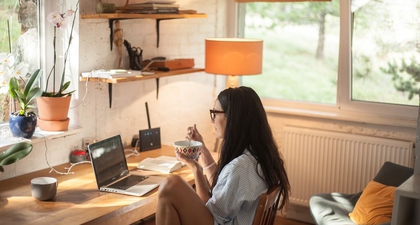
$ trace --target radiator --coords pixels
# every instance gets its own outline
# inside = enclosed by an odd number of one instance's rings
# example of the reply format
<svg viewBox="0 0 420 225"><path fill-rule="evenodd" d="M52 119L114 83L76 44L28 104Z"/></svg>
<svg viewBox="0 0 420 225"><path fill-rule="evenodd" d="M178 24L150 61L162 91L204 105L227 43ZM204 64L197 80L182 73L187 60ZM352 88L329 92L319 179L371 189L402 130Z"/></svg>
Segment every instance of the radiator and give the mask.
<svg viewBox="0 0 420 225"><path fill-rule="evenodd" d="M414 155L413 142L396 140L335 132L286 126L284 130L283 148L282 153L284 157L292 193L289 202L305 206L309 206L309 199L312 194L319 193L339 192L342 193L355 193L361 191L374 177L385 161L390 161L404 166L413 167L414 163Z"/></svg>

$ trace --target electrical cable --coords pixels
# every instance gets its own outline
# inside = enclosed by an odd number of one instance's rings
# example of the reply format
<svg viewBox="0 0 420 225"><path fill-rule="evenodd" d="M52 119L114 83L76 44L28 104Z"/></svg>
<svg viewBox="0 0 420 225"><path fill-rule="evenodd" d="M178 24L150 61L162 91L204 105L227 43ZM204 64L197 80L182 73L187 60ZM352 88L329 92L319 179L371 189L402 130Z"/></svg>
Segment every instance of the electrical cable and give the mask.
<svg viewBox="0 0 420 225"><path fill-rule="evenodd" d="M139 150L141 149L137 150L137 147L139 147L139 140L137 140L135 145L134 149L128 149L123 151L127 152L131 152L127 155L126 154L126 158L128 158L134 156L138 156L140 155L140 151Z"/></svg>
<svg viewBox="0 0 420 225"><path fill-rule="evenodd" d="M71 106L70 109L72 109L76 108L82 104L85 106L86 105L85 103L85 99L87 95L88 91L88 82L90 77L92 77L92 72L94 71L91 71L87 77L85 84L85 93L83 97L79 103L74 106Z"/></svg>
<svg viewBox="0 0 420 225"><path fill-rule="evenodd" d="M74 174L74 172L71 172L71 169L75 166L80 164L91 163L90 161L83 161L75 163L69 163L72 165L69 167L65 167L63 168L67 170L67 172L61 172L57 170L53 167L50 164L48 160L47 154L48 148L47 143L47 139L45 135L40 134L43 138L44 143L45 147L45 151L44 156L47 164L50 169L49 173L54 172L61 175L65 175Z"/></svg>

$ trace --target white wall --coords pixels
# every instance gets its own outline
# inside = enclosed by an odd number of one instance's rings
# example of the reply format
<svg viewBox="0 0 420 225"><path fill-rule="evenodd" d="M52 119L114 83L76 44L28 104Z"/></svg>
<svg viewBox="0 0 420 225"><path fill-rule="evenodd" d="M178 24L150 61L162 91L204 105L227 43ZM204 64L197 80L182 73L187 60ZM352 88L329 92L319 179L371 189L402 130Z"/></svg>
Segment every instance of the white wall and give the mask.
<svg viewBox="0 0 420 225"><path fill-rule="evenodd" d="M152 127L160 127L162 134L162 144L170 144L176 140L184 138L186 127L195 123L207 134L211 132L208 113L208 109L213 106L215 76L202 72L165 78L160 78L159 99L156 99L156 80L140 81L113 85L112 108L109 108L108 99L108 85L104 83L88 83L88 92L85 105L78 108L79 125L83 127L82 137L101 139L117 134L121 134L125 144L129 144L133 135L138 134L138 130L148 128L144 102L148 102ZM164 56L168 58L194 58L196 67L204 68L204 38L214 35L216 27L214 23L215 18L214 7L204 6L201 1L185 1L176 1L184 9L195 9L199 12L208 14L206 18L164 20L160 22L160 41L159 48L156 47L156 21L149 19L121 20L120 24L123 31L123 38L130 42L132 46L141 47L143 51L143 60L157 56ZM118 55L115 49L110 51L108 20L91 20L81 19L80 24L80 56L79 65L80 71L89 71L97 69L111 69L116 68ZM129 69L128 53L123 47L123 67ZM88 6L80 13L88 13L93 7ZM83 96L85 89L79 88L79 96ZM83 88L84 82L80 82L79 86Z"/></svg>

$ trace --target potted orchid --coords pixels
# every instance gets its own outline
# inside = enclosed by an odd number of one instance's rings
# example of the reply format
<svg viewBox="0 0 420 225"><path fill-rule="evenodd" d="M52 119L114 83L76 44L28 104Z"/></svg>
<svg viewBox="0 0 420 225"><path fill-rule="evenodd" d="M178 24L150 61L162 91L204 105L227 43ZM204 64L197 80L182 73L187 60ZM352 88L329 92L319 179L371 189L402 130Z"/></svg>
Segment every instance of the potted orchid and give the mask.
<svg viewBox="0 0 420 225"><path fill-rule="evenodd" d="M13 101L4 103L3 112L8 112L9 106L13 111L9 114L9 127L12 134L15 137L31 138L35 130L37 123L37 115L31 110L35 108L32 104L33 100L42 95L42 90L36 86L39 70L35 71L30 77L28 81L27 78L29 65L23 62L19 63L16 63L15 58L12 54L0 53L0 61L1 59L0 72L2 81L0 88L2 94L8 93L10 97ZM16 110L16 103L20 107ZM8 101L8 96L5 96Z"/></svg>
<svg viewBox="0 0 420 225"><path fill-rule="evenodd" d="M67 18L73 16L77 12L79 3L76 4L76 10L67 10L65 13L53 12L48 15L47 19L54 27L54 37L53 41L54 55L54 63L48 75L45 89L42 96L53 97L61 97L71 95L74 91L69 92L65 92L70 85L70 81L65 82L66 67L67 63L70 46L71 44L75 21L75 17L73 18L71 26L70 35L68 38L68 43L64 53L63 70L61 73L61 77L57 77L56 76L56 66L57 60L56 45L57 29L62 30L67 29L68 25ZM53 87L52 91L48 91L48 84L51 77L52 77L53 81L52 80ZM59 78L59 84L58 90L55 85L57 78Z"/></svg>
<svg viewBox="0 0 420 225"><path fill-rule="evenodd" d="M68 129L69 119L67 116L69 109L71 94L75 91L66 91L70 85L70 81L65 82L66 69L75 22L75 18L74 14L78 12L79 1L76 5L76 10L67 10L65 13L53 12L48 15L47 19L54 27L54 31L53 46L54 52L53 65L47 77L46 84L41 97L37 98L37 102L39 115L39 125L42 130L55 131L62 131ZM56 42L57 30L65 30L68 26L68 18L72 17L74 16L71 24L69 36L67 39L67 45L64 50L62 70L60 74L56 71L57 59ZM48 86L51 81L52 85L52 89Z"/></svg>

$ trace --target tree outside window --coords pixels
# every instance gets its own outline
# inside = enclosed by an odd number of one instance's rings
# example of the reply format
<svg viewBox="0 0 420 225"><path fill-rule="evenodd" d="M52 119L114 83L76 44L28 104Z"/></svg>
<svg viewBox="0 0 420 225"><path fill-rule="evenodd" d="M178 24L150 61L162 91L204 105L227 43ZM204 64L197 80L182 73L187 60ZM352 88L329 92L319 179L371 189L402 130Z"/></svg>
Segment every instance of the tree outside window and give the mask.
<svg viewBox="0 0 420 225"><path fill-rule="evenodd" d="M378 0L356 1L333 0L329 2L306 2L284 3L263 2L243 3L245 8L243 36L249 38L259 38L264 40L263 74L255 76L246 76L242 78L242 85L253 86L261 96L266 98L304 103L313 103L340 106L343 99L338 96L342 91L337 78L344 80L349 88L350 92L348 101L361 102L368 104L382 104L408 106L418 106L419 102L420 58L419 50L420 44L420 19L419 0ZM346 10L350 16L350 27L346 28L341 27L345 15L340 15ZM347 34L351 37L347 51L340 47L346 37L342 34ZM339 68L349 63L348 72ZM348 55L350 60L340 60L344 55ZM350 29L346 32L339 31L340 29Z"/></svg>
<svg viewBox="0 0 420 225"><path fill-rule="evenodd" d="M12 60L8 62L7 66L3 61L0 67L0 74L3 88L0 94L0 122L8 122L9 113L14 110L14 105L10 103L10 99L7 90L8 78L6 69L7 70L15 69L23 64L27 65L27 70L18 70L21 71L25 71L25 74L21 74L22 77L28 76L39 68L39 54L38 35L39 15L38 0L0 0L0 51L3 55L7 54Z"/></svg>

